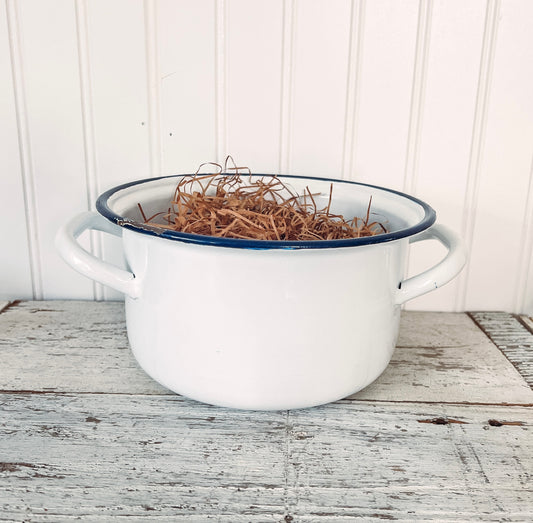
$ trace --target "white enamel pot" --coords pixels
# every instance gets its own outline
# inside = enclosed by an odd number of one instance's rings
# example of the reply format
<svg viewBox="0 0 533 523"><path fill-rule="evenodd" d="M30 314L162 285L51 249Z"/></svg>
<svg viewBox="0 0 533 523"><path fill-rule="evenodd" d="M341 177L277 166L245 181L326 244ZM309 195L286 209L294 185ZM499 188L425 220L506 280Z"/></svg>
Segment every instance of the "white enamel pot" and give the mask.
<svg viewBox="0 0 533 523"><path fill-rule="evenodd" d="M134 356L148 375L174 392L207 403L234 408L264 410L303 408L331 402L352 394L373 382L388 366L398 335L401 304L441 286L458 274L467 259L463 243L449 228L434 224L436 216L432 208L416 198L383 188L345 181L300 177L280 177L301 195L307 186L317 197L319 207L326 207L331 183L333 187L332 213L364 217L372 195L372 219L383 222L390 232L376 236L343 240L296 242L244 240L211 237L168 231L159 231L143 226L137 204L141 202L146 214L166 208L180 176L135 181L112 189L99 196L96 212L80 213L58 232L56 246L65 261L82 274L124 293L128 336ZM121 236L129 270L120 269L89 254L76 239L88 228ZM447 248L447 255L439 264L418 275L404 280L409 243L435 238Z"/></svg>

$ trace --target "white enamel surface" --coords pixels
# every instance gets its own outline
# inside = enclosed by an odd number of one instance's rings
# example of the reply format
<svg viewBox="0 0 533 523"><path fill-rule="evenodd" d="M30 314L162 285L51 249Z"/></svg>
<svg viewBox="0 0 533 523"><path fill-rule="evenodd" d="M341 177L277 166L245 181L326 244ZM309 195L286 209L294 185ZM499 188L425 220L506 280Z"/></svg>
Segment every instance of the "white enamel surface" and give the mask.
<svg viewBox="0 0 533 523"><path fill-rule="evenodd" d="M367 386L383 372L391 358L398 334L400 304L446 283L460 271L466 259L461 240L444 226L434 226L418 234L378 244L346 247L296 249L253 249L191 243L155 236L126 227L120 228L97 213L82 213L58 232L57 246L64 259L77 271L126 294L126 318L131 348L141 367L153 378L173 391L203 402L236 408L269 410L309 407L343 398ZM370 195L373 209L392 231L401 231L419 224L425 219L422 205L404 196L383 189L334 182L331 209L348 217L365 215ZM150 212L167 204L176 182L176 178L151 181L116 191L109 199L110 209L126 220L138 220L138 201ZM130 270L125 271L96 258L82 248L77 239L82 232L91 229L122 235L125 254ZM409 243L436 238L449 250L447 256L431 269L403 282ZM319 208L327 205L330 181L290 178L291 189L300 193L309 185Z"/></svg>
<svg viewBox="0 0 533 523"><path fill-rule="evenodd" d="M193 245L145 236L126 230L124 236L127 257L135 274L142 282L142 296L137 300L126 298L128 334L133 353L145 371L162 384L177 392L201 401L237 408L273 409L306 407L342 398L370 384L387 366L395 346L400 308L394 306L395 285L401 277L405 260L407 240L382 245L328 250L242 250Z"/></svg>

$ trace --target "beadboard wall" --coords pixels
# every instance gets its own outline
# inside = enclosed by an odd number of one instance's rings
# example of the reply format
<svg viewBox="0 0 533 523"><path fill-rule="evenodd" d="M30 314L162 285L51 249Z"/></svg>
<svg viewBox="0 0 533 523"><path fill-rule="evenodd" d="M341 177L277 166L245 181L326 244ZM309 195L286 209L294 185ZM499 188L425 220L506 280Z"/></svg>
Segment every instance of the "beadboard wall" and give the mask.
<svg viewBox="0 0 533 523"><path fill-rule="evenodd" d="M57 228L76 213L93 207L99 193L122 182L164 174L194 172L202 161L221 161L228 153L254 171L335 177L382 185L418 196L436 208L438 220L462 234L470 249L469 265L453 283L409 303L409 308L442 311L487 310L533 313L533 168L533 3L529 0L116 0L4 0L0 6L0 206L1 212L0 299L30 298L119 299L119 295L78 275L59 258L52 245ZM436 242L424 242L411 248L409 270L413 274L436 262L444 251ZM122 264L119 240L95 235L83 239L87 248L108 260Z"/></svg>

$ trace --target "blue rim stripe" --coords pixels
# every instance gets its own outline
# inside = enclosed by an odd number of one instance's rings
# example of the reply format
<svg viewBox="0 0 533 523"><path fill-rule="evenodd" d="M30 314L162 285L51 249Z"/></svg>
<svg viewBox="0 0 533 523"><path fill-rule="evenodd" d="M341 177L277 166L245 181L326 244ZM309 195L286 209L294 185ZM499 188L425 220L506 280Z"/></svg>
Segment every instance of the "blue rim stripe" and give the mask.
<svg viewBox="0 0 533 523"><path fill-rule="evenodd" d="M233 248L256 249L317 249L347 247L384 243L412 236L429 228L436 220L436 214L433 208L424 202L410 195L383 187L357 182L327 178L289 175L257 174L253 173L253 177L261 177L276 176L280 178L295 178L313 181L313 180L354 185L376 189L394 194L410 200L420 205L424 211L424 218L416 225L390 233L386 233L367 237L332 240L299 241L255 240L215 237L161 229L157 231L143 228L141 223L137 224L113 212L108 205L109 198L117 192L126 188L158 180L191 176L191 174L170 175L143 179L130 182L111 188L100 195L96 203L96 208L98 212L113 223L140 233L186 243Z"/></svg>

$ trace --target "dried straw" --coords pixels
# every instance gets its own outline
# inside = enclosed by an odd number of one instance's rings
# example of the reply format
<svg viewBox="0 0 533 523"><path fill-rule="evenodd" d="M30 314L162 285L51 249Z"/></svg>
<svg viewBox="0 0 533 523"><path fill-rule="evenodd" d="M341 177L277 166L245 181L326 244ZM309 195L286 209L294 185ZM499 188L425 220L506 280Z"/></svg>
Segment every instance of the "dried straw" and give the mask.
<svg viewBox="0 0 533 523"><path fill-rule="evenodd" d="M332 199L333 185L330 186L328 205L323 210L317 207L315 196L307 186L303 195L296 194L276 176L267 176L254 180L248 167L238 167L229 155L224 166L209 162L201 165L194 175L186 176L178 183L168 209L147 217L139 203L138 206L145 224L171 230L195 234L221 237L260 240L295 241L328 240L365 237L387 232L384 226L376 221L370 222L371 196L365 218L354 217L350 220L330 212ZM217 166L217 173L200 174L200 170L206 165ZM243 170L250 175L248 179L240 174ZM228 162L234 164L230 168Z"/></svg>

